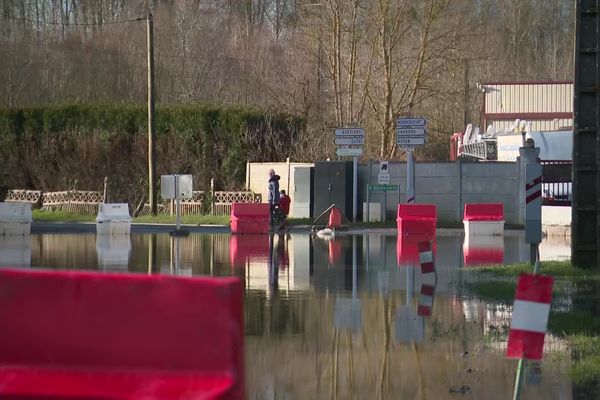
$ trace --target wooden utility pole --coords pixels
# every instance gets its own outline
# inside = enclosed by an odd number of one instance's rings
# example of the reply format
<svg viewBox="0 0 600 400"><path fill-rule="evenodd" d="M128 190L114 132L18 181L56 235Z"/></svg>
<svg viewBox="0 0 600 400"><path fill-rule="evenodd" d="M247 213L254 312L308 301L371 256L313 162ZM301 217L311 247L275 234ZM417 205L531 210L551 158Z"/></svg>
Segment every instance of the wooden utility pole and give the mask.
<svg viewBox="0 0 600 400"><path fill-rule="evenodd" d="M147 18L147 44L148 66L148 171L149 193L149 203L152 216L157 214L157 193L155 176L156 174L156 160L155 141L156 137L155 128L155 109L154 64L153 28L153 17L150 11Z"/></svg>

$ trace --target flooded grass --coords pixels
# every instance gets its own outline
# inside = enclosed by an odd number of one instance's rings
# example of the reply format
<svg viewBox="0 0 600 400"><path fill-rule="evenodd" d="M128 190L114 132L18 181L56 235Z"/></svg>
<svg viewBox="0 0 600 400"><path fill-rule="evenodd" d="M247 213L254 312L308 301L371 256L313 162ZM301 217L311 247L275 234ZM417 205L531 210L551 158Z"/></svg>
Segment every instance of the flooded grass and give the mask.
<svg viewBox="0 0 600 400"><path fill-rule="evenodd" d="M34 221L55 222L94 222L97 215L87 214L76 214L62 211L42 210L36 209L32 211L32 216Z"/></svg>
<svg viewBox="0 0 600 400"><path fill-rule="evenodd" d="M229 225L230 215L184 215L180 217L181 224L200 225ZM152 216L143 216L134 218L133 223L153 223L174 224L176 223L176 219L175 215L162 215Z"/></svg>
<svg viewBox="0 0 600 400"><path fill-rule="evenodd" d="M546 261L541 263L540 273L553 276L558 279L567 279L567 280L584 278L585 279L592 278L596 279L600 278L600 267L588 268L577 268L573 267L570 261ZM472 269L470 271L486 275L498 277L515 277L522 273L531 273L534 268L527 263L519 263L502 266L495 266Z"/></svg>
<svg viewBox="0 0 600 400"><path fill-rule="evenodd" d="M477 282L469 282L465 284L467 290L478 297L484 300L508 304L512 304L514 297L516 286L515 282L503 281L481 281Z"/></svg>
<svg viewBox="0 0 600 400"><path fill-rule="evenodd" d="M571 376L575 384L584 387L597 387L600 381L600 337L584 335L571 335L569 339L574 364L571 370Z"/></svg>
<svg viewBox="0 0 600 400"><path fill-rule="evenodd" d="M574 385L586 392L590 390L596 394L600 388L600 319L600 313L597 306L600 300L600 268L581 269L573 267L569 261L542 262L541 273L555 277L554 300L548 322L548 331L553 334L566 340L570 348L573 362L570 368L570 374ZM466 289L475 296L488 301L505 304L512 304L516 287L516 278L520 273L533 271L529 264L523 263L514 265L489 267L472 270L479 280L464 283Z"/></svg>

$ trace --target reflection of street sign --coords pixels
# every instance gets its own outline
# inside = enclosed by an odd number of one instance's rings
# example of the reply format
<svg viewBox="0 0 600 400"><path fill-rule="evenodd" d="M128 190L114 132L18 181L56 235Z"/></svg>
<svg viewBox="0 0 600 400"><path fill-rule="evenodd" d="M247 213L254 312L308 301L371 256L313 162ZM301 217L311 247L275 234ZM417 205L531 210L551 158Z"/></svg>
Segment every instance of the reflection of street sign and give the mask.
<svg viewBox="0 0 600 400"><path fill-rule="evenodd" d="M334 142L337 145L364 145L365 141L364 136L337 136Z"/></svg>
<svg viewBox="0 0 600 400"><path fill-rule="evenodd" d="M398 190L398 185L385 184L381 184L373 185L375 184L371 185L368 185L368 189L371 191L376 191L374 192L381 191L393 191Z"/></svg>
<svg viewBox="0 0 600 400"><path fill-rule="evenodd" d="M389 283L390 275L388 271L379 271L377 276L379 292L383 297L387 297L389 292Z"/></svg>
<svg viewBox="0 0 600 400"><path fill-rule="evenodd" d="M397 310L395 325L396 341L401 343L422 342L424 339L424 319L416 314L409 306L402 306Z"/></svg>
<svg viewBox="0 0 600 400"><path fill-rule="evenodd" d="M426 135L426 130L423 128L402 128L398 127L396 130L396 134L399 138L401 136L418 137Z"/></svg>
<svg viewBox="0 0 600 400"><path fill-rule="evenodd" d="M362 156L363 154L363 148L361 147L358 147L354 148L338 148L335 153L339 156Z"/></svg>
<svg viewBox="0 0 600 400"><path fill-rule="evenodd" d="M425 119L423 118L408 118L399 117L397 120L396 126L399 127L424 127L427 123Z"/></svg>
<svg viewBox="0 0 600 400"><path fill-rule="evenodd" d="M356 332L360 330L362 326L362 311L360 299L344 298L338 298L335 303L334 310L334 326L339 329L348 329L353 332Z"/></svg>
<svg viewBox="0 0 600 400"><path fill-rule="evenodd" d="M335 134L337 137L354 136L360 136L364 137L365 133L363 128L336 128L335 130Z"/></svg>
<svg viewBox="0 0 600 400"><path fill-rule="evenodd" d="M425 136L417 137L409 137L397 136L397 144L401 146L411 146L424 145L426 142L426 138Z"/></svg>

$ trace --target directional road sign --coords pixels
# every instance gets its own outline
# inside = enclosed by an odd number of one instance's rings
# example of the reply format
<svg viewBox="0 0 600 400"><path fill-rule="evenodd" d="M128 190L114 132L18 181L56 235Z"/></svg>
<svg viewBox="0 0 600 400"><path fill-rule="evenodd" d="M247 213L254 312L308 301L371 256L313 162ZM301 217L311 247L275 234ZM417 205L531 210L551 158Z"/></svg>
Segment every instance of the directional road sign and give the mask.
<svg viewBox="0 0 600 400"><path fill-rule="evenodd" d="M336 127L335 132L336 137L358 136L364 137L365 133L363 128L337 128Z"/></svg>
<svg viewBox="0 0 600 400"><path fill-rule="evenodd" d="M427 136L413 137L397 136L397 144L401 146L412 146L423 145L427 142L426 137Z"/></svg>
<svg viewBox="0 0 600 400"><path fill-rule="evenodd" d="M423 128L409 128L397 127L396 132L397 136L422 136L426 135L426 130Z"/></svg>
<svg viewBox="0 0 600 400"><path fill-rule="evenodd" d="M372 185L368 185L368 190L376 192L385 191L394 191L398 190L398 185L388 184L370 184Z"/></svg>
<svg viewBox="0 0 600 400"><path fill-rule="evenodd" d="M334 142L336 145L364 145L365 141L365 140L364 136L336 136L336 138Z"/></svg>
<svg viewBox="0 0 600 400"><path fill-rule="evenodd" d="M397 124L396 124L398 128L403 127L424 127L427 123L425 119L423 118L406 118L400 117L398 118L397 119Z"/></svg>
<svg viewBox="0 0 600 400"><path fill-rule="evenodd" d="M353 148L338 148L336 152L337 156L354 156L358 157L363 155L363 148L361 147L355 147Z"/></svg>

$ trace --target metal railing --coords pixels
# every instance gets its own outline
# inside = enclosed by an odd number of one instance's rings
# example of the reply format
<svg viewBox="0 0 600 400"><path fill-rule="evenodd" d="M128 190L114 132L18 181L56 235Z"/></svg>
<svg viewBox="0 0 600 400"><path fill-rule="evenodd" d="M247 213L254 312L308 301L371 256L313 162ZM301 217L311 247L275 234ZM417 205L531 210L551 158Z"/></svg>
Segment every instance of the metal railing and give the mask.
<svg viewBox="0 0 600 400"><path fill-rule="evenodd" d="M486 138L478 142L461 145L459 149L459 153L461 157L470 157L481 160L497 160L497 142L495 138L493 139Z"/></svg>
<svg viewBox="0 0 600 400"><path fill-rule="evenodd" d="M541 160L542 170L542 197L544 205L563 206L570 206L572 199L572 161L558 160Z"/></svg>

